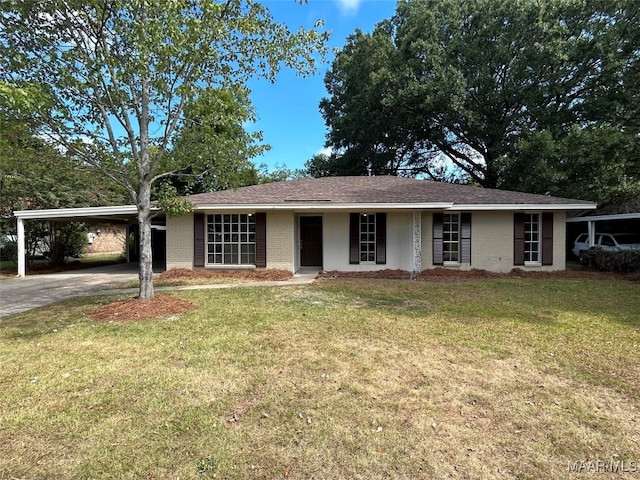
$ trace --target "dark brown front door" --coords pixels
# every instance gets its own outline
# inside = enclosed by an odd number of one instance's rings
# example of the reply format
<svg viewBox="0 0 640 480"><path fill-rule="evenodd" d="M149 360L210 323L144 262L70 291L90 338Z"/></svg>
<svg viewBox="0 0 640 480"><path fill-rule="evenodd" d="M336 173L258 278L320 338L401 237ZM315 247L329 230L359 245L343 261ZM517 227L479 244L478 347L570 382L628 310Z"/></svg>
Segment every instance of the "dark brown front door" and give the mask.
<svg viewBox="0 0 640 480"><path fill-rule="evenodd" d="M305 216L300 218L300 265L305 266L322 267L322 217L318 216Z"/></svg>

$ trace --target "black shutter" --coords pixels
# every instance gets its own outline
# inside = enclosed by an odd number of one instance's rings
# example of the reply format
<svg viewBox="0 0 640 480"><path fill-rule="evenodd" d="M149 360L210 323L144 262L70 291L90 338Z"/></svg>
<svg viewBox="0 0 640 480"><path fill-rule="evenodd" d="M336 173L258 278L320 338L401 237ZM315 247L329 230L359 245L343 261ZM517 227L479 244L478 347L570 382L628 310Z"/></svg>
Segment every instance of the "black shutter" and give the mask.
<svg viewBox="0 0 640 480"><path fill-rule="evenodd" d="M514 213L514 252L513 256L514 260L514 265L524 265L525 254L525 240L524 236L525 226L525 213Z"/></svg>
<svg viewBox="0 0 640 480"><path fill-rule="evenodd" d="M544 212L542 215L542 265L552 265L553 263L553 212Z"/></svg>
<svg viewBox="0 0 640 480"><path fill-rule="evenodd" d="M376 213L376 264L386 264L386 213Z"/></svg>
<svg viewBox="0 0 640 480"><path fill-rule="evenodd" d="M266 212L259 212L255 214L256 226L256 234L255 238L256 244L255 248L256 250L255 260L257 268L266 268L267 264L267 256L266 233Z"/></svg>
<svg viewBox="0 0 640 480"><path fill-rule="evenodd" d="M194 226L194 261L193 263L195 268L203 268L205 264L205 214L196 212L193 216Z"/></svg>
<svg viewBox="0 0 640 480"><path fill-rule="evenodd" d="M460 219L461 217L461 258L461 263L471 264L471 213L462 213Z"/></svg>
<svg viewBox="0 0 640 480"><path fill-rule="evenodd" d="M436 265L443 265L443 213L434 213L433 216L433 264Z"/></svg>
<svg viewBox="0 0 640 480"><path fill-rule="evenodd" d="M350 217L349 228L349 264L359 264L360 255L359 232L360 218L360 214L356 213L351 213L349 219Z"/></svg>

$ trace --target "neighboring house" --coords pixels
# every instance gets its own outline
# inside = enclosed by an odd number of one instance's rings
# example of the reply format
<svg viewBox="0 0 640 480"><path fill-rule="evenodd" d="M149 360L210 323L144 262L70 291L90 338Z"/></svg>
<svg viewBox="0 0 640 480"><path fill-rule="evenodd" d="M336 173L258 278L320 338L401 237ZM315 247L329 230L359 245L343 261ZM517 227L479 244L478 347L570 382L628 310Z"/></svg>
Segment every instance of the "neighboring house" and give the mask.
<svg viewBox="0 0 640 480"><path fill-rule="evenodd" d="M127 230L126 225L122 224L106 223L91 224L87 233L88 246L87 244L87 253L124 253Z"/></svg>
<svg viewBox="0 0 640 480"><path fill-rule="evenodd" d="M195 211L180 217L167 219L167 268L273 268L297 271L306 268L346 271L368 271L386 269L400 269L416 273L426 269L441 267L509 272L514 268L537 270L560 270L565 268L565 221L567 211L594 209L597 205L585 201L388 176L376 177L331 177L316 179L303 179L244 187L238 189L189 196Z"/></svg>

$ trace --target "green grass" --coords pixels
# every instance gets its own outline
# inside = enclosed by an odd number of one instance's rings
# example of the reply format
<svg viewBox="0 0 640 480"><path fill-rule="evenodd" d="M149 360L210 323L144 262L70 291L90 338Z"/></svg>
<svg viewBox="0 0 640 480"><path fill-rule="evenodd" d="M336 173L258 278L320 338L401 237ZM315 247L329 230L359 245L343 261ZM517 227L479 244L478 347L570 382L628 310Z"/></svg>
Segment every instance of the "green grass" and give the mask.
<svg viewBox="0 0 640 480"><path fill-rule="evenodd" d="M568 461L640 461L640 285L629 282L574 279L529 279L440 284L400 281L339 279L297 287L186 291L175 295L193 301L199 308L187 314L127 323L101 323L89 319L91 309L114 298L77 299L0 320L0 479L9 478L418 478L549 479L582 478L568 472Z"/></svg>

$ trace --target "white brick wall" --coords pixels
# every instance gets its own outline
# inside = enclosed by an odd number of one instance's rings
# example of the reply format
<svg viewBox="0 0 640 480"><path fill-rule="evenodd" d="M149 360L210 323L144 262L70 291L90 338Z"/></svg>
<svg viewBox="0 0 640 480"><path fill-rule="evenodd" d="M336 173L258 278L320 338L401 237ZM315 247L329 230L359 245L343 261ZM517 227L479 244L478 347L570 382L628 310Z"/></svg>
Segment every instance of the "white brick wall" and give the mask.
<svg viewBox="0 0 640 480"><path fill-rule="evenodd" d="M387 212L387 218L386 233L387 237L386 264L382 265L372 264L349 264L349 212L337 212L323 214L323 269L329 271L333 270L348 271L372 271L384 269L400 269L412 272L413 266L413 239L412 235L413 223L413 212Z"/></svg>
<svg viewBox="0 0 640 480"><path fill-rule="evenodd" d="M294 216L293 212L274 212L267 212L266 227L267 259L267 269L282 269L295 272L294 237Z"/></svg>
<svg viewBox="0 0 640 480"><path fill-rule="evenodd" d="M193 233L193 214L189 213L180 217L174 218L166 218L167 228L166 236L167 246L167 269L176 268L182 268L193 269L193 263L194 238Z"/></svg>
<svg viewBox="0 0 640 480"><path fill-rule="evenodd" d="M514 212L510 211L499 212L472 212L471 229L471 264L462 264L458 267L452 268L469 269L479 269L506 273L515 268L521 268L528 271L538 270L542 271L561 270L565 269L565 215L564 211L554 212L554 240L553 265L533 267L514 266L513 259ZM432 248L432 237L433 213L424 213L422 218L423 226L423 245L422 252L423 256L422 269L438 267L433 265Z"/></svg>
<svg viewBox="0 0 640 480"><path fill-rule="evenodd" d="M514 227L514 212L472 212L471 219L471 255L472 263L463 267L502 272L509 272L514 268L513 261Z"/></svg>
<svg viewBox="0 0 640 480"><path fill-rule="evenodd" d="M382 268L412 270L412 214L408 212L389 212L387 219L387 265L349 265L349 212L323 214L323 253L325 270L374 270ZM513 269L513 212L472 212L472 263L459 265L463 269L474 268L506 273ZM294 271L296 263L295 218L293 212L267 212L267 268ZM187 214L177 218L167 218L167 268L193 268L193 214ZM565 236L564 211L554 212L554 266L518 267L527 270L561 270L565 268ZM429 212L422 212L422 269L435 268L432 259L432 229L433 215Z"/></svg>

